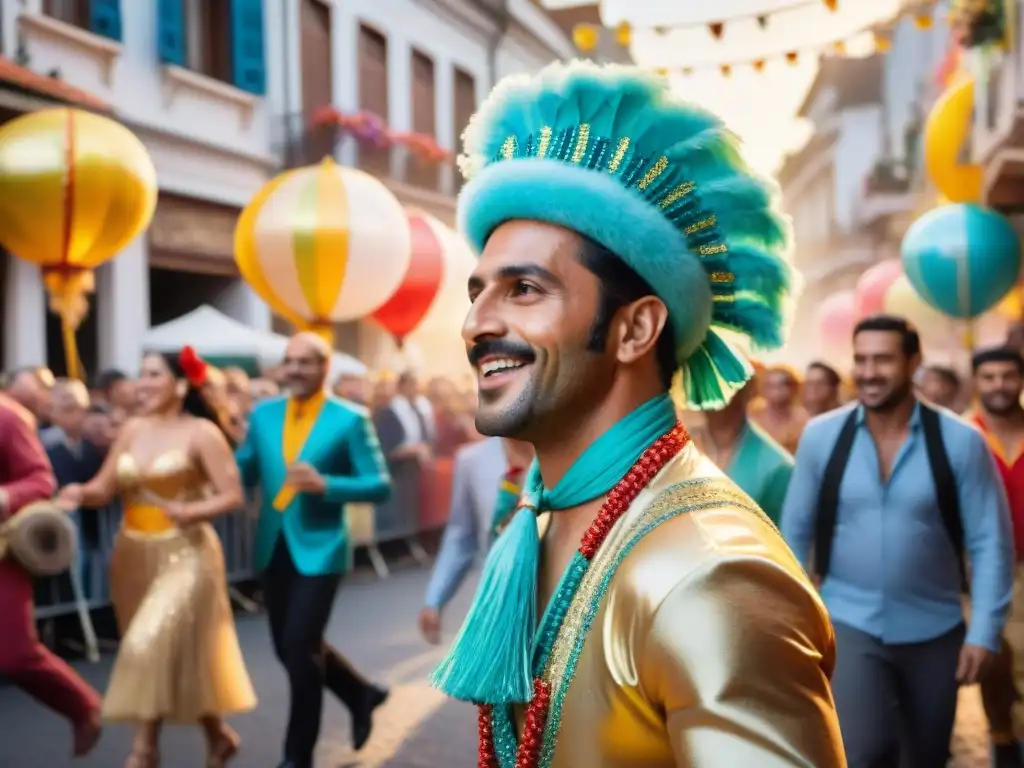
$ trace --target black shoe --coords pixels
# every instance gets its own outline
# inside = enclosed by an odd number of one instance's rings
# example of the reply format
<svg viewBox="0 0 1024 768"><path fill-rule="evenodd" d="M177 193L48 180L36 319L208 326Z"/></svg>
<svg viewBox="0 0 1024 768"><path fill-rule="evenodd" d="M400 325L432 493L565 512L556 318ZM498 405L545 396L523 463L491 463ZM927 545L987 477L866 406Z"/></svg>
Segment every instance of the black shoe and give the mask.
<svg viewBox="0 0 1024 768"><path fill-rule="evenodd" d="M278 768L312 768L312 763L301 763L290 759L286 759L281 763L279 764Z"/></svg>
<svg viewBox="0 0 1024 768"><path fill-rule="evenodd" d="M354 750L359 751L364 747L369 738L372 728L372 718L374 710L386 701L389 694L389 690L373 686L367 686L363 708L357 712L352 712L352 737Z"/></svg>
<svg viewBox="0 0 1024 768"><path fill-rule="evenodd" d="M1011 745L993 745L993 764L994 768L1024 768L1019 744Z"/></svg>

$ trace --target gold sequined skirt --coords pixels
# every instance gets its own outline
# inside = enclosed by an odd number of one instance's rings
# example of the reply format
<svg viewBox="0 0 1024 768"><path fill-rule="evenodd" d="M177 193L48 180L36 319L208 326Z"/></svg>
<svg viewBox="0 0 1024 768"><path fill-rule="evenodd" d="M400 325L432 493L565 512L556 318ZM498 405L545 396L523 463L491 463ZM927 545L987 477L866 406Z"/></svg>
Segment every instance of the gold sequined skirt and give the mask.
<svg viewBox="0 0 1024 768"><path fill-rule="evenodd" d="M110 566L110 591L122 640L103 704L103 717L115 721L163 721L194 724L202 716L221 716L255 709L256 696L241 653L228 598L223 553L218 536L209 524L201 524L153 537L121 530L115 540Z"/></svg>

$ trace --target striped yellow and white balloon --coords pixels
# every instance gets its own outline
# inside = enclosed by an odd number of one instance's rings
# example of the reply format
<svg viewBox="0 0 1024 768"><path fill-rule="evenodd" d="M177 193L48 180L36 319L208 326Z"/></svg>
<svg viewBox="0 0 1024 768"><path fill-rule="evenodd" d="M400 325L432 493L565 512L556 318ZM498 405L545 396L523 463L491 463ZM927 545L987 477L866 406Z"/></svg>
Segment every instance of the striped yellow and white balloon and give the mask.
<svg viewBox="0 0 1024 768"><path fill-rule="evenodd" d="M235 258L242 276L273 311L304 329L313 330L329 338L334 323L364 318L386 302L400 286L409 264L411 249L410 227L402 205L377 178L356 169L340 166L328 157L321 164L290 170L275 178L256 194L241 214L235 230Z"/></svg>

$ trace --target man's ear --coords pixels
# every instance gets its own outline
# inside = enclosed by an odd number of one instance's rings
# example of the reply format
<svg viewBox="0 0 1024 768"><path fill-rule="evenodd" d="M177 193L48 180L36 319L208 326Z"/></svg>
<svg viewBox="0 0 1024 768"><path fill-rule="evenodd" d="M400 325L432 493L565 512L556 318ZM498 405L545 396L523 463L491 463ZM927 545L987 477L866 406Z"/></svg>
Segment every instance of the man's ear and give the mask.
<svg viewBox="0 0 1024 768"><path fill-rule="evenodd" d="M616 356L618 361L625 364L632 363L650 353L654 348L668 320L668 313L665 304L655 296L646 296L618 310L616 322Z"/></svg>

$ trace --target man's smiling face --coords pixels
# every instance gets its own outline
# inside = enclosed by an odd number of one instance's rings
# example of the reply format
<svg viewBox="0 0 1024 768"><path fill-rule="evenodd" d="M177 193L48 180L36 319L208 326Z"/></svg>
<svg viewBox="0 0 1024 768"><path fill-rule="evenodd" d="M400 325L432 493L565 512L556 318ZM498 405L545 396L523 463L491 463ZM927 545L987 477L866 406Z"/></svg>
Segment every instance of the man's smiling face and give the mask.
<svg viewBox="0 0 1024 768"><path fill-rule="evenodd" d="M472 306L462 330L470 360L477 372L479 397L476 426L482 434L530 440L554 415L563 418L607 389L615 370L615 355L596 350L589 343L601 296L599 280L578 260L582 242L578 234L558 226L532 221L510 221L498 227L490 236L468 285Z"/></svg>

